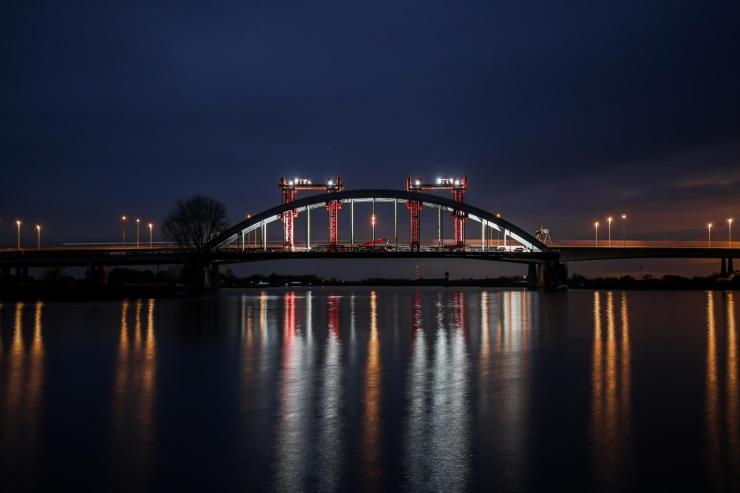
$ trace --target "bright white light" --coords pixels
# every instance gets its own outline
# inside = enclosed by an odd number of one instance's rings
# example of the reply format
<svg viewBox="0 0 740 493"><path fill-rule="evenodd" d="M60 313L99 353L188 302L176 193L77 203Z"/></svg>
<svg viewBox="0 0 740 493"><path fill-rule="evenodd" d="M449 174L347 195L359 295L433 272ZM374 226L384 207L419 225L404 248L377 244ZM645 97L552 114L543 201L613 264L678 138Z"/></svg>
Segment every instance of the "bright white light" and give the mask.
<svg viewBox="0 0 740 493"><path fill-rule="evenodd" d="M436 184L439 185L441 185L442 181L442 179L441 178L437 178L436 180Z"/></svg>
<svg viewBox="0 0 740 493"><path fill-rule="evenodd" d="M460 185L460 180L458 179L457 178L454 182L454 184L457 185L455 186Z"/></svg>
<svg viewBox="0 0 740 493"><path fill-rule="evenodd" d="M420 186L420 182L419 180L415 180L415 184L416 186Z"/></svg>
<svg viewBox="0 0 740 493"><path fill-rule="evenodd" d="M334 182L333 184L333 180L329 180L328 183L329 186L333 186Z"/></svg>
<svg viewBox="0 0 740 493"><path fill-rule="evenodd" d="M292 180L288 182L288 184L289 186L293 186L294 182Z"/></svg>

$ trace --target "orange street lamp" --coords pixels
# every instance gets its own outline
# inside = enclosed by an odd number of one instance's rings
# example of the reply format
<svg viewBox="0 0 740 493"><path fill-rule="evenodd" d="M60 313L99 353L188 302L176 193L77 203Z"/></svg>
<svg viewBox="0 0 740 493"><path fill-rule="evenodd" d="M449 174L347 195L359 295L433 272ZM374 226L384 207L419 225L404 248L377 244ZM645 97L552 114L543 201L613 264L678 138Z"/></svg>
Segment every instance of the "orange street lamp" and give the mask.
<svg viewBox="0 0 740 493"><path fill-rule="evenodd" d="M608 246L611 247L611 224L613 219L611 216L607 218L608 224Z"/></svg>
<svg viewBox="0 0 740 493"><path fill-rule="evenodd" d="M708 233L708 247L711 247L711 233L712 223L708 223L707 225Z"/></svg>
<svg viewBox="0 0 740 493"><path fill-rule="evenodd" d="M16 220L17 232L17 245L16 247L19 251L21 247L20 233L22 221L18 220Z"/></svg>
<svg viewBox="0 0 740 493"><path fill-rule="evenodd" d="M247 213L245 217L247 218L245 219L251 219L252 216L251 213ZM247 233L246 243L249 243L250 239L250 233ZM252 234L254 235L255 244L256 246L256 229ZM244 239L243 242L244 244Z"/></svg>
<svg viewBox="0 0 740 493"><path fill-rule="evenodd" d="M598 246L598 231L599 223L597 220L594 224L595 230L595 246Z"/></svg>
<svg viewBox="0 0 740 493"><path fill-rule="evenodd" d="M151 249L153 242L153 223L149 222L148 224L149 236L149 246Z"/></svg>
<svg viewBox="0 0 740 493"><path fill-rule="evenodd" d="M139 248L140 244L140 219L138 218L136 218L136 247Z"/></svg>
<svg viewBox="0 0 740 493"><path fill-rule="evenodd" d="M41 250L41 225L36 224L38 225L34 226L36 227L37 233L37 249Z"/></svg>
<svg viewBox="0 0 740 493"><path fill-rule="evenodd" d="M729 218L728 220L727 218L728 226L728 248L732 248L732 228L733 218Z"/></svg>
<svg viewBox="0 0 740 493"><path fill-rule="evenodd" d="M127 217L124 215L121 216L122 228L122 232L123 244L125 247L126 239L126 225Z"/></svg>
<svg viewBox="0 0 740 493"><path fill-rule="evenodd" d="M622 223L623 235L623 247L626 247L626 222L627 216L625 213L621 214Z"/></svg>

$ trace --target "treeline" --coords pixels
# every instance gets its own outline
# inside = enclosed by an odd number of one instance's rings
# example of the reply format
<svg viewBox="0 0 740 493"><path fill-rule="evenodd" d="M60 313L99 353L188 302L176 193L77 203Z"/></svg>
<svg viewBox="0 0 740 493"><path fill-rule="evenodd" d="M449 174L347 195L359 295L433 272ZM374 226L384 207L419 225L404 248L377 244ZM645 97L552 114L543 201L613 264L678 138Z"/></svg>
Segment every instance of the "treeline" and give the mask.
<svg viewBox="0 0 740 493"><path fill-rule="evenodd" d="M704 289L740 289L740 275L732 278L724 278L716 274L704 277L696 276L691 278L674 275L665 275L661 277L654 277L650 275L645 275L639 279L628 275L617 277L589 278L579 274L573 274L568 281L568 287L575 289L581 288L590 289L615 288L624 289L685 289L689 290Z"/></svg>

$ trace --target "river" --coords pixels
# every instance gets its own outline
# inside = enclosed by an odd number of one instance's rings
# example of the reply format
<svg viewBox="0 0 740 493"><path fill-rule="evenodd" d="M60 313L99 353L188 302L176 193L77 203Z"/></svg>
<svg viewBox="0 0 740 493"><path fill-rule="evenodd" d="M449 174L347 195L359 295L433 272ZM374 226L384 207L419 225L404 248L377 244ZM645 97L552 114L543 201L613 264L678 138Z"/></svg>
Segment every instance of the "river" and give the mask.
<svg viewBox="0 0 740 493"><path fill-rule="evenodd" d="M737 320L740 300L734 291L573 291L552 293L472 288L355 287L222 291L210 297L187 299L134 299L106 302L16 302L0 304L0 490L55 490L65 486L97 491L537 491L559 489L604 491L653 490L738 490L740 486L740 445Z"/></svg>

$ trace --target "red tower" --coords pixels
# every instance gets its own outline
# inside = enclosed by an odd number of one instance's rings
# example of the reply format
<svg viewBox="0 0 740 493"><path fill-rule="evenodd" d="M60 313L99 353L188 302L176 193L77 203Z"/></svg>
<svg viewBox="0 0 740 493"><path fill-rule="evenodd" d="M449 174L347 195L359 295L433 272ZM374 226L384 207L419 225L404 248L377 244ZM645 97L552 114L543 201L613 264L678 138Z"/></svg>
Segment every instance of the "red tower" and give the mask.
<svg viewBox="0 0 740 493"><path fill-rule="evenodd" d="M329 216L329 241L328 248L331 250L336 250L338 246L338 221L339 211L342 207L341 202L337 200L333 200L328 202L326 206ZM326 186L326 190L328 193L342 191L343 189L342 177L337 177L336 180L329 179Z"/></svg>
<svg viewBox="0 0 740 493"><path fill-rule="evenodd" d="M341 177L334 179L328 179L325 184L313 184L311 179L301 178L288 179L284 177L280 179L279 187L283 197L283 204L295 201L299 191L320 191L331 192L344 190ZM284 244L284 248L294 250L294 218L298 216L298 212L293 209L282 214ZM330 248L336 248L338 234L337 230L338 222L338 211L341 207L340 201L332 201L327 204L327 209L329 212L329 240Z"/></svg>
<svg viewBox="0 0 740 493"><path fill-rule="evenodd" d="M420 251L420 216L422 207L422 203L418 201L409 200L406 205L410 214L410 231L409 235L410 239L410 247L411 251ZM406 177L406 191L420 191L423 186L420 178Z"/></svg>
<svg viewBox="0 0 740 493"><path fill-rule="evenodd" d="M440 178L436 179L435 183L425 184L420 177L407 177L406 182L406 190L419 192L424 191L432 191L447 190L452 192L453 201L463 203L467 186L467 178ZM410 201L406 204L410 212L411 242L411 250L420 250L420 214L422 205L420 201ZM466 212L457 209L451 212L454 222L454 238L456 247L463 248L465 244L465 228Z"/></svg>

